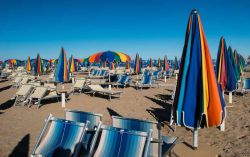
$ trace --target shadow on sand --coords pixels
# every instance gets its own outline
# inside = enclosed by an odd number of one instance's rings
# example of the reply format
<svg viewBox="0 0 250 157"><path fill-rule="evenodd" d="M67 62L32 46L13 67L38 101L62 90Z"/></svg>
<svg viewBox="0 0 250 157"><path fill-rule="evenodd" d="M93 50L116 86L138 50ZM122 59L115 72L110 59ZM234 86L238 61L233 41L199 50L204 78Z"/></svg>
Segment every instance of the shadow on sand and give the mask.
<svg viewBox="0 0 250 157"><path fill-rule="evenodd" d="M12 87L11 86L11 85L10 85L0 88L0 92L5 91L3 90L7 90Z"/></svg>
<svg viewBox="0 0 250 157"><path fill-rule="evenodd" d="M10 155L8 156L11 157L28 157L29 155L29 147L30 135L28 134L26 134L18 143L12 151Z"/></svg>
<svg viewBox="0 0 250 157"><path fill-rule="evenodd" d="M121 115L112 109L108 107L107 106L108 113L109 111L110 116L117 116L122 117L122 115Z"/></svg>
<svg viewBox="0 0 250 157"><path fill-rule="evenodd" d="M5 110L10 108L14 105L14 101L16 100L10 100L12 99L9 100L5 102L0 105L0 110Z"/></svg>

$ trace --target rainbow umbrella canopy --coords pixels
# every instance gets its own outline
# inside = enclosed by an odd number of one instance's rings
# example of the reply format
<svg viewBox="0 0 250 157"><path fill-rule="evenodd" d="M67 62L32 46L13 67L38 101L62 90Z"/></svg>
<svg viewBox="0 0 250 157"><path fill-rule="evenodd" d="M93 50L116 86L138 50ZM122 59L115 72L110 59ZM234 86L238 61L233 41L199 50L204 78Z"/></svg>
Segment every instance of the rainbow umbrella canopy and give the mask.
<svg viewBox="0 0 250 157"><path fill-rule="evenodd" d="M35 76L36 75L40 76L43 72L42 61L39 53L38 53L35 64L35 70L34 68L35 72Z"/></svg>
<svg viewBox="0 0 250 157"><path fill-rule="evenodd" d="M60 55L58 59L58 62L55 73L55 81L63 83L69 81L69 73L67 61L66 53L64 49L62 47Z"/></svg>
<svg viewBox="0 0 250 157"><path fill-rule="evenodd" d="M194 137L198 138L198 128L205 127L220 126L225 118L224 113L225 102L224 101L220 90L217 84L212 61L200 17L196 10L192 10L189 19L186 32L185 42L183 50L180 69L177 83L176 92L173 109L174 109L174 119L177 124L181 125L194 130ZM194 147L198 147L198 141L196 145L194 141Z"/></svg>
<svg viewBox="0 0 250 157"><path fill-rule="evenodd" d="M114 61L118 63L121 62L131 61L130 55L129 57L128 55L121 52L107 51L103 51L105 52L94 53L96 54L91 55L88 59L90 63L99 62L106 62L106 61L110 63L114 62Z"/></svg>
<svg viewBox="0 0 250 157"><path fill-rule="evenodd" d="M164 63L163 68L164 69L162 70L167 71L169 70L169 66L167 58L167 56L164 56L164 60L163 65Z"/></svg>
<svg viewBox="0 0 250 157"><path fill-rule="evenodd" d="M76 71L77 71L75 59L74 61L74 58L72 54L69 60L69 72L72 73Z"/></svg>
<svg viewBox="0 0 250 157"><path fill-rule="evenodd" d="M138 53L137 53L135 58L135 62L134 73L138 75L139 74L140 74L141 69L140 58Z"/></svg>
<svg viewBox="0 0 250 157"><path fill-rule="evenodd" d="M29 56L27 61L26 64L26 71L29 73L31 70L31 65L30 56Z"/></svg>
<svg viewBox="0 0 250 157"><path fill-rule="evenodd" d="M237 79L234 70L232 61L230 58L230 56L227 50L225 39L222 37L221 36L219 48L217 56L216 65L216 74L218 82L220 86L223 91L227 90L228 91L232 91L236 89L237 87Z"/></svg>
<svg viewBox="0 0 250 157"><path fill-rule="evenodd" d="M237 67L235 57L234 59L234 54L232 49L230 45L228 48L229 57L231 61L233 66L234 72L235 75L237 80L240 80L240 74Z"/></svg>

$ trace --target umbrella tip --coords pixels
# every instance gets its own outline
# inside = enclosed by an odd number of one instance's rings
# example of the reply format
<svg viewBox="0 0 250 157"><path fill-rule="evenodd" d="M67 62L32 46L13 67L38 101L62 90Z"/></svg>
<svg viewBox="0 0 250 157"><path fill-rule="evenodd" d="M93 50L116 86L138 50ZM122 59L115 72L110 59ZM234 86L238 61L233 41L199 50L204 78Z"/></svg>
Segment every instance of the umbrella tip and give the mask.
<svg viewBox="0 0 250 157"><path fill-rule="evenodd" d="M199 12L195 9L193 9L192 12L193 14L197 14Z"/></svg>

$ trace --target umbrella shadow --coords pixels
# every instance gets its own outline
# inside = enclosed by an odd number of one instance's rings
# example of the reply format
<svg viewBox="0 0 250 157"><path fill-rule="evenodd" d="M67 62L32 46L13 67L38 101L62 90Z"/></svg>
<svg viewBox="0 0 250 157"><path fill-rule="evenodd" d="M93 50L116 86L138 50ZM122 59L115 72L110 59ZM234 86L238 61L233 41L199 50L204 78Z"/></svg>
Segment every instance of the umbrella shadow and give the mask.
<svg viewBox="0 0 250 157"><path fill-rule="evenodd" d="M158 105L168 110L171 110L172 106L173 105L160 99L157 99L147 96L144 97L152 101Z"/></svg>
<svg viewBox="0 0 250 157"><path fill-rule="evenodd" d="M14 105L14 101L16 100L10 100L12 99L9 100L5 102L0 105L0 110L5 110L10 108Z"/></svg>
<svg viewBox="0 0 250 157"><path fill-rule="evenodd" d="M112 109L108 107L107 106L108 113L109 111L110 116L115 116L122 117L122 115L121 115Z"/></svg>
<svg viewBox="0 0 250 157"><path fill-rule="evenodd" d="M154 96L163 101L167 101L172 100L172 95L166 94L168 95L162 94L158 94Z"/></svg>
<svg viewBox="0 0 250 157"><path fill-rule="evenodd" d="M11 85L10 85L0 88L0 92L5 91L3 90L7 90L12 87L11 86Z"/></svg>
<svg viewBox="0 0 250 157"><path fill-rule="evenodd" d="M10 155L9 153L9 157L25 157L29 156L29 146L30 138L30 134L26 134L18 143L12 151Z"/></svg>
<svg viewBox="0 0 250 157"><path fill-rule="evenodd" d="M9 81L6 79L2 79L4 80L0 80L0 84L1 83Z"/></svg>

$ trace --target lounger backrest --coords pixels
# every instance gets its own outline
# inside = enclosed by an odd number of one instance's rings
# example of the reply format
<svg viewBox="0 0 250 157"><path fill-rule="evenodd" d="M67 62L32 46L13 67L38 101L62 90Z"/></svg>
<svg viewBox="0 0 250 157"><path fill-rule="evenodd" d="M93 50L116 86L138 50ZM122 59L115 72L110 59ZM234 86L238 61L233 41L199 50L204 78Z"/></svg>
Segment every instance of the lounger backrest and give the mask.
<svg viewBox="0 0 250 157"><path fill-rule="evenodd" d="M144 75L142 79L142 84L152 84L152 80L153 80L151 75Z"/></svg>
<svg viewBox="0 0 250 157"><path fill-rule="evenodd" d="M250 90L250 78L244 78L243 81L243 90L248 91L246 90Z"/></svg>
<svg viewBox="0 0 250 157"><path fill-rule="evenodd" d="M89 85L89 87L91 90L98 91L103 91L104 89L99 85Z"/></svg>
<svg viewBox="0 0 250 157"><path fill-rule="evenodd" d="M133 130L137 131L148 132L151 128L153 131L152 137L156 139L160 139L160 131L158 128L160 127L158 123L153 121L148 121L136 119L122 117L112 116L112 126L125 129ZM158 156L159 144L157 143L150 143L150 145L148 151L148 156Z"/></svg>
<svg viewBox="0 0 250 157"><path fill-rule="evenodd" d="M28 82L29 78L27 77L23 77L20 83L23 84Z"/></svg>
<svg viewBox="0 0 250 157"><path fill-rule="evenodd" d="M77 79L74 85L74 88L82 88L85 83L85 80L81 79Z"/></svg>
<svg viewBox="0 0 250 157"><path fill-rule="evenodd" d="M117 128L111 127L104 127L102 131L101 138L96 151L94 155L94 157L142 157L147 155L148 139L150 139L150 134L149 136L147 132L140 132L125 130Z"/></svg>
<svg viewBox="0 0 250 157"><path fill-rule="evenodd" d="M15 80L14 78L13 83L19 83L22 79L22 77L18 76L19 77L15 77Z"/></svg>
<svg viewBox="0 0 250 157"><path fill-rule="evenodd" d="M150 75L150 71L149 70L145 70L143 74L143 75L148 76L146 75Z"/></svg>
<svg viewBox="0 0 250 157"><path fill-rule="evenodd" d="M31 90L32 89L32 85L27 84L23 84L18 90L16 93L16 95L20 96L24 96L28 94Z"/></svg>
<svg viewBox="0 0 250 157"><path fill-rule="evenodd" d="M107 71L105 70L101 70L100 72L100 76L105 76Z"/></svg>
<svg viewBox="0 0 250 157"><path fill-rule="evenodd" d="M42 133L36 146L33 152L34 155L39 154L43 156L54 156L52 155L61 156L73 156L79 144L84 136L86 128L87 128L88 124L69 121L52 117L52 118L48 119L48 124L47 122L44 128L46 129L42 132Z"/></svg>
<svg viewBox="0 0 250 157"><path fill-rule="evenodd" d="M154 70L153 75L155 79L159 79L160 71L158 70L156 71L155 72Z"/></svg>
<svg viewBox="0 0 250 157"><path fill-rule="evenodd" d="M121 78L118 83L125 84L129 81L129 76L127 75L122 75Z"/></svg>
<svg viewBox="0 0 250 157"><path fill-rule="evenodd" d="M46 83L45 82L44 87L47 87L51 90L56 90L57 86L53 83Z"/></svg>
<svg viewBox="0 0 250 157"><path fill-rule="evenodd" d="M32 93L30 97L32 98L36 98L40 99L40 98L44 97L44 96L48 90L48 88L46 87L39 86L41 87L36 87L35 91Z"/></svg>

